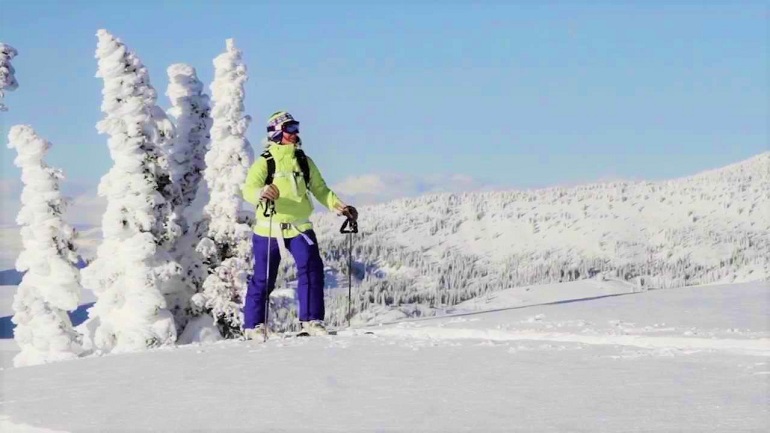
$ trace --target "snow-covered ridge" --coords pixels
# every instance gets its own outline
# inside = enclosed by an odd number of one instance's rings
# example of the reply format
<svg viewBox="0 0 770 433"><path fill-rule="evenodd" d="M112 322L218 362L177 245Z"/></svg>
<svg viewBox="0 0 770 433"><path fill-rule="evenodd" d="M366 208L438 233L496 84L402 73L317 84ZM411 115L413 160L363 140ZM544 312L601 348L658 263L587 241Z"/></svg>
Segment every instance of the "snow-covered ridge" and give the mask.
<svg viewBox="0 0 770 433"><path fill-rule="evenodd" d="M770 151L762 153L743 161L732 164L716 169L708 170L695 175L682 178L681 180L686 181L727 180L757 177L763 179L766 184L770 178Z"/></svg>
<svg viewBox="0 0 770 433"><path fill-rule="evenodd" d="M768 279L770 269L770 153L764 153L740 163L685 178L656 182L614 182L523 191L488 192L473 194L436 194L361 208L360 233L355 242L356 277L365 277L355 283L359 288L353 310L362 311L372 306L393 306L419 303L439 309L488 292L529 284L576 280L599 274L632 282L642 289ZM326 212L314 216L332 281L338 276L344 288L347 279L336 272L346 270L347 239L338 233L340 218ZM410 307L404 314L429 314L422 308ZM346 300L340 300L340 308L346 307Z"/></svg>

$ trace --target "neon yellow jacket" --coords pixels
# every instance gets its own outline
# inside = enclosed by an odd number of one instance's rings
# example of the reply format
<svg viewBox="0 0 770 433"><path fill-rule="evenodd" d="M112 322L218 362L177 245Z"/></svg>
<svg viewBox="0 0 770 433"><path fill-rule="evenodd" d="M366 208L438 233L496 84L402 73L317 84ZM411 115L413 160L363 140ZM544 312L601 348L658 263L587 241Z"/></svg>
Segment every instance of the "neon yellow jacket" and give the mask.
<svg viewBox="0 0 770 433"><path fill-rule="evenodd" d="M272 236L276 238L280 234L285 238L292 238L312 228L312 224L308 220L313 210L313 204L301 175L301 169L294 155L296 146L291 144L277 144L271 144L268 149L275 161L275 169L273 184L279 189L280 195L275 202L275 212L273 219ZM256 222L253 228L256 234L267 237L270 231L269 219L264 216L264 205L260 200L260 194L267 176L267 161L260 156L249 169L246 180L242 188L243 199L256 207ZM307 157L310 174L309 190L321 204L331 210L341 210L345 205L334 192L329 189L312 159ZM281 229L281 223L291 223L292 227Z"/></svg>

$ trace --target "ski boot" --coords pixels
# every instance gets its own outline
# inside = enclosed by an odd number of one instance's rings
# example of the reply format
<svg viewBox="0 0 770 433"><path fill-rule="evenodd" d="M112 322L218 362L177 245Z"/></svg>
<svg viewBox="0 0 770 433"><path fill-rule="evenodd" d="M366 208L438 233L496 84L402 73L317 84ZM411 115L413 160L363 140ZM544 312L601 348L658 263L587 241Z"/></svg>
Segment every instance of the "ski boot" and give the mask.
<svg viewBox="0 0 770 433"><path fill-rule="evenodd" d="M259 324L254 328L248 328L243 330L243 335L246 340L264 340L265 336L265 324ZM267 336L269 337L272 333L268 327L267 330Z"/></svg>
<svg viewBox="0 0 770 433"><path fill-rule="evenodd" d="M313 320L306 322L301 322L301 329L300 334L305 334L309 336L320 336L329 335L329 332L324 325L322 321L318 320Z"/></svg>

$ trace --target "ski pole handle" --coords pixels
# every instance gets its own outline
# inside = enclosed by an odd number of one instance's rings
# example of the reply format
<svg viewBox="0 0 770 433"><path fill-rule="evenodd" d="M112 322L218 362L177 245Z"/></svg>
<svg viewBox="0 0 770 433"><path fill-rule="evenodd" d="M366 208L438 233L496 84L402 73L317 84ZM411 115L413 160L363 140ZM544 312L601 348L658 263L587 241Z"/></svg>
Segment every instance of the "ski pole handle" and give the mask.
<svg viewBox="0 0 770 433"><path fill-rule="evenodd" d="M347 233L352 233L357 234L358 232L358 226L357 221L349 219L346 219L340 229L340 233L346 234Z"/></svg>

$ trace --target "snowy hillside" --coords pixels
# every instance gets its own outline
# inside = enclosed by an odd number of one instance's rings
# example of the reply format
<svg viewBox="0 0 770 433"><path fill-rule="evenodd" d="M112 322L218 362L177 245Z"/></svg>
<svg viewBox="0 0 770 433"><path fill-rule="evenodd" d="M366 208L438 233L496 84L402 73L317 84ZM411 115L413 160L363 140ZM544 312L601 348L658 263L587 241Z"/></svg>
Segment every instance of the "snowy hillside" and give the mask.
<svg viewBox="0 0 770 433"><path fill-rule="evenodd" d="M355 283L358 288L354 311L391 309L399 305L400 315L425 315L485 293L530 284L578 280L598 274L630 282L641 289L680 287L699 284L765 280L770 276L770 153L765 153L740 163L686 178L660 182L619 182L527 191L432 195L363 208L360 223L362 234L356 238L354 276L365 279ZM337 232L341 219L327 212L315 216L331 284L346 287L347 238ZM347 304L342 298L331 301L339 306L330 321L339 323ZM368 322L373 315L363 314L357 319Z"/></svg>
<svg viewBox="0 0 770 433"><path fill-rule="evenodd" d="M58 432L95 431L216 431L339 432L343 431L526 432L638 432L661 431L723 432L763 431L770 423L767 400L770 383L770 329L766 318L770 301L767 282L681 288L631 293L624 283L588 280L503 291L459 305L455 315L339 332L337 336L296 339L273 339L266 343L234 341L163 348L140 353L104 356L2 371L3 391L0 403L0 431Z"/></svg>

